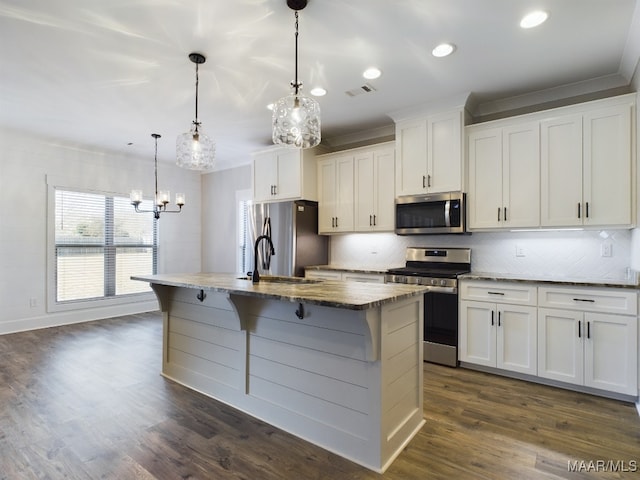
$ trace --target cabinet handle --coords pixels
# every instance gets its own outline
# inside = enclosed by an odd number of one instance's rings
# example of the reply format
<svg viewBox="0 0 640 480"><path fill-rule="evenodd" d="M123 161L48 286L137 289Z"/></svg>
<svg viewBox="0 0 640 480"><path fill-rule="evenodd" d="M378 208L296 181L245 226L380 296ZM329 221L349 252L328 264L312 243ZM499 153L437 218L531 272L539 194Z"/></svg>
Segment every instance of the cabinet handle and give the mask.
<svg viewBox="0 0 640 480"><path fill-rule="evenodd" d="M335 228L335 217L332 217L332 228Z"/></svg>
<svg viewBox="0 0 640 480"><path fill-rule="evenodd" d="M335 217L335 226L337 229L338 225L338 217Z"/></svg>
<svg viewBox="0 0 640 480"><path fill-rule="evenodd" d="M197 299L201 302L203 302L206 297L206 293L205 295L204 290L201 289L199 293L196 296Z"/></svg>
<svg viewBox="0 0 640 480"><path fill-rule="evenodd" d="M492 309L491 314L491 326L494 326L494 313L495 313Z"/></svg>
<svg viewBox="0 0 640 480"><path fill-rule="evenodd" d="M274 194L275 195L277 195L277 185L275 185L273 186Z"/></svg>
<svg viewBox="0 0 640 480"><path fill-rule="evenodd" d="M573 301L582 302L596 303L594 299L589 299L573 298Z"/></svg>
<svg viewBox="0 0 640 480"><path fill-rule="evenodd" d="M368 216L370 217L370 226L373 226L373 219L372 215Z"/></svg>
<svg viewBox="0 0 640 480"><path fill-rule="evenodd" d="M423 175L423 188L426 188L426 177L427 176Z"/></svg>
<svg viewBox="0 0 640 480"><path fill-rule="evenodd" d="M431 188L431 175L427 175L427 187Z"/></svg>
<svg viewBox="0 0 640 480"><path fill-rule="evenodd" d="M488 291L487 294L492 295L499 295L503 296L506 294L502 292L496 292Z"/></svg>
<svg viewBox="0 0 640 480"><path fill-rule="evenodd" d="M581 203L578 203L578 218L581 218Z"/></svg>
<svg viewBox="0 0 640 480"><path fill-rule="evenodd" d="M587 338L590 339L590 323L588 320L587 325Z"/></svg>
<svg viewBox="0 0 640 480"><path fill-rule="evenodd" d="M586 218L589 218L589 202L586 202L585 207L585 212Z"/></svg>
<svg viewBox="0 0 640 480"><path fill-rule="evenodd" d="M502 326L501 325L501 313L499 310L498 315L498 327Z"/></svg>
<svg viewBox="0 0 640 480"><path fill-rule="evenodd" d="M374 213L373 218L373 225L376 226L377 224L376 216Z"/></svg>
<svg viewBox="0 0 640 480"><path fill-rule="evenodd" d="M506 223L507 219L507 207L504 207L504 220Z"/></svg>
<svg viewBox="0 0 640 480"><path fill-rule="evenodd" d="M582 322L580 320L578 323L578 337L581 338L581 326Z"/></svg>

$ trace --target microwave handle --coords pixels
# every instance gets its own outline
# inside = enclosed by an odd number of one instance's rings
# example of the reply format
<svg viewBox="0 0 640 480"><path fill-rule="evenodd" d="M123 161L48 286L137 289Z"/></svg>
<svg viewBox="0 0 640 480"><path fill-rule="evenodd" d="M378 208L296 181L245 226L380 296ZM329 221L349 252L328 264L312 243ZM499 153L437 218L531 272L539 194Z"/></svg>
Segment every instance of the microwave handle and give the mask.
<svg viewBox="0 0 640 480"><path fill-rule="evenodd" d="M451 226L450 207L450 200L445 201L445 210L444 214L445 224L446 228Z"/></svg>

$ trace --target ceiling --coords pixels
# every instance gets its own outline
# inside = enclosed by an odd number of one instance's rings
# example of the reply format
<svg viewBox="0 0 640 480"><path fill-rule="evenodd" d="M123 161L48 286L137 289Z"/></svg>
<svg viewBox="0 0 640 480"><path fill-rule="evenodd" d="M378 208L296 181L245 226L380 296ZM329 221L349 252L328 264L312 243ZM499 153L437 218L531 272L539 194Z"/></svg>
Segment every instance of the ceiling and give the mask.
<svg viewBox="0 0 640 480"><path fill-rule="evenodd" d="M152 132L160 133L159 158L163 161L174 161L176 136L189 130L195 111L195 65L188 60L189 52L200 52L208 58L200 67L199 116L203 130L217 142L217 169L248 163L251 152L271 144L271 114L266 105L289 93L294 73L294 15L283 0L0 0L0 126L41 134L85 146L152 157L153 148ZM361 132L391 133L391 113L439 103L456 102L472 93L474 114L489 114L510 105L523 105L550 98L628 86L640 56L640 8L635 0L313 0L299 14L299 76L306 92L320 84L329 92L320 99L323 142L334 147L367 137ZM538 28L523 30L518 25L522 16L535 8L549 11L549 20ZM457 45L450 57L436 58L429 54L434 46L444 41ZM364 80L361 73L369 66L378 66L384 74L376 80ZM359 88L368 81L374 92L350 97L344 92Z"/></svg>

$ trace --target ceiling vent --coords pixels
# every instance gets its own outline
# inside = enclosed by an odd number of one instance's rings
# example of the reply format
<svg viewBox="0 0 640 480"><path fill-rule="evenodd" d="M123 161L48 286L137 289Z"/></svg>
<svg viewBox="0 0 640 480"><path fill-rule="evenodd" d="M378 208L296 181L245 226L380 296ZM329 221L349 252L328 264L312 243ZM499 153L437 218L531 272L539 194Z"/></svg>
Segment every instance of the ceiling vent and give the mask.
<svg viewBox="0 0 640 480"><path fill-rule="evenodd" d="M363 94L368 93L372 93L376 91L376 90L371 84L367 83L365 83L365 84L359 87L345 92L347 96L354 97Z"/></svg>

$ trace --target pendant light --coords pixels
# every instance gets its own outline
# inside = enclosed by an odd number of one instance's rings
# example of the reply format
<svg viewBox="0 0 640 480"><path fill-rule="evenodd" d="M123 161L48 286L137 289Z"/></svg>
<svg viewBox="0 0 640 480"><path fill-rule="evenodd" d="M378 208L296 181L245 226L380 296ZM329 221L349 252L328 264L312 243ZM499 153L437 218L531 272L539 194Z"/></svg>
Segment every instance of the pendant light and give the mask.
<svg viewBox="0 0 640 480"><path fill-rule="evenodd" d="M159 219L161 213L180 213L185 203L185 195L182 193L176 193L175 202L178 207L178 210L167 210L167 205L170 201L170 191L158 191L158 170L157 149L158 139L161 135L154 133L150 135L155 139L155 155L154 159L155 177L155 193L153 210L141 210L139 207L143 200L143 194L142 190L132 190L130 194L130 201L137 213L152 213L155 219Z"/></svg>
<svg viewBox="0 0 640 480"><path fill-rule="evenodd" d="M310 148L319 144L321 140L320 108L318 102L311 98L300 94L302 83L298 79L298 11L303 9L307 4L307 0L287 0L287 4L295 13L295 79L291 84L293 93L278 100L273 106L272 123L272 141L277 144L301 148Z"/></svg>
<svg viewBox="0 0 640 480"><path fill-rule="evenodd" d="M201 124L198 120L198 87L199 85L198 66L206 61L205 55L197 53L191 53L189 56L190 61L196 64L196 84L195 107L195 119L189 132L182 134L177 137L176 144L177 165L184 168L203 171L210 171L214 168L215 144L211 138L202 132Z"/></svg>

